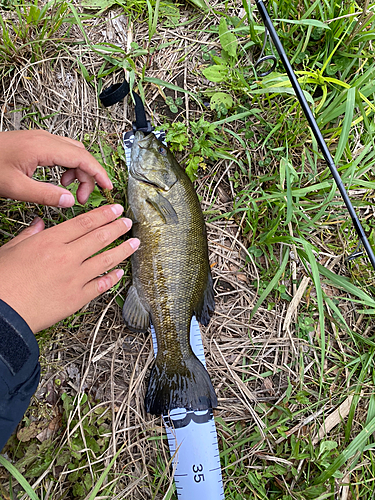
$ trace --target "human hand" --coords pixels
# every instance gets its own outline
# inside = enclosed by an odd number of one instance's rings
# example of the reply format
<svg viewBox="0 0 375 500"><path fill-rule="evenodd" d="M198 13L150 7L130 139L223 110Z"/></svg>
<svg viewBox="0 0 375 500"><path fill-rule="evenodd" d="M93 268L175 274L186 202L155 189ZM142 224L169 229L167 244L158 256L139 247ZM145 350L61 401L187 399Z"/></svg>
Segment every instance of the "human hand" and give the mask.
<svg viewBox="0 0 375 500"><path fill-rule="evenodd" d="M68 169L61 177L62 185L67 186L76 179L80 182L77 192L77 198L80 204L86 203L95 185L95 181L103 188L112 189L112 184L105 170L93 156L87 151L82 143L72 139L51 134L42 130L29 130L25 131L0 132L0 196L7 197L21 201L27 201L51 206L70 207L75 203L74 197L67 189L48 183L37 181L31 178L38 166L50 166L59 165Z"/></svg>
<svg viewBox="0 0 375 500"><path fill-rule="evenodd" d="M0 298L15 310L28 324L34 333L46 328L71 315L97 296L106 291L118 282L124 270L116 269L103 276L99 276L112 269L134 252L139 247L139 240L134 238L104 252L93 256L130 229L132 222L125 218L116 219L123 211L122 205L106 205L45 230L43 221L38 218L23 232L0 248L0 267L1 271L0 290Z"/></svg>

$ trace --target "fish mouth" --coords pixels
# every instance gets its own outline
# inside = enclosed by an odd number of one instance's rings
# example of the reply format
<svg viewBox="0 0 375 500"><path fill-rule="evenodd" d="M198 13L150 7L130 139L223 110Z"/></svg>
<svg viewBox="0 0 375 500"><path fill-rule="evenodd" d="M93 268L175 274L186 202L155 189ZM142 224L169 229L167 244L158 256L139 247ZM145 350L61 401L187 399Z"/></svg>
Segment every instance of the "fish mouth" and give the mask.
<svg viewBox="0 0 375 500"><path fill-rule="evenodd" d="M129 174L136 180L146 184L155 188L158 188L158 186L150 181L142 172L133 167L136 163L136 159L140 153L139 149L147 149L148 146L152 139L153 134L149 134L145 135L142 131L136 131L134 136L134 140L132 145L131 158L132 158L131 165L129 169Z"/></svg>
<svg viewBox="0 0 375 500"><path fill-rule="evenodd" d="M153 136L152 132L146 135L141 131L136 131L134 137L133 147L136 146L143 148L147 148L153 137Z"/></svg>
<svg viewBox="0 0 375 500"><path fill-rule="evenodd" d="M131 165L134 165L141 154L141 150L147 149L149 146L153 136L153 134L146 135L140 131L135 131L134 138L131 149ZM130 173L134 172L134 168L130 167Z"/></svg>
<svg viewBox="0 0 375 500"><path fill-rule="evenodd" d="M152 141L155 140L155 135L151 133L146 135L140 131L136 131L134 135L134 139L131 152L131 163L129 169L129 173L132 177L132 178L158 190L168 191L171 187L164 183L163 183L161 178L157 178L157 182L153 182L145 172L143 172L143 166L142 168L144 154L148 149L152 148Z"/></svg>

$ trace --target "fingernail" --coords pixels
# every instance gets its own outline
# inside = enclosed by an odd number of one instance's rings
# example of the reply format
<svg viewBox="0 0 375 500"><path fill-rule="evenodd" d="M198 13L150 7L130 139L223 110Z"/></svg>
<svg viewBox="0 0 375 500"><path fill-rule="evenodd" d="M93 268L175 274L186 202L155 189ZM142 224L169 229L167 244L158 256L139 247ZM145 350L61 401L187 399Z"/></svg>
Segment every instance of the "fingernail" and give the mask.
<svg viewBox="0 0 375 500"><path fill-rule="evenodd" d="M62 194L59 201L58 207L63 208L67 208L72 206L75 202L74 196L71 194Z"/></svg>
<svg viewBox="0 0 375 500"><path fill-rule="evenodd" d="M116 216L118 216L123 212L124 208L119 204L114 204L116 205L112 205L111 208L113 212Z"/></svg>
<svg viewBox="0 0 375 500"><path fill-rule="evenodd" d="M124 274L124 270L122 269L118 269L117 271L116 269L116 274L119 280Z"/></svg>
<svg viewBox="0 0 375 500"><path fill-rule="evenodd" d="M130 229L132 226L132 220L128 218L123 218L122 220L128 229Z"/></svg>
<svg viewBox="0 0 375 500"><path fill-rule="evenodd" d="M107 175L100 175L100 177L97 177L97 181L100 185L102 187L111 190L113 189L113 184Z"/></svg>
<svg viewBox="0 0 375 500"><path fill-rule="evenodd" d="M38 224L38 222L42 220L40 217L35 217L31 223L30 222L30 226L36 226L34 225Z"/></svg>
<svg viewBox="0 0 375 500"><path fill-rule="evenodd" d="M129 239L128 241L133 250L135 250L139 247L140 243L140 240L137 238L131 238L133 239Z"/></svg>

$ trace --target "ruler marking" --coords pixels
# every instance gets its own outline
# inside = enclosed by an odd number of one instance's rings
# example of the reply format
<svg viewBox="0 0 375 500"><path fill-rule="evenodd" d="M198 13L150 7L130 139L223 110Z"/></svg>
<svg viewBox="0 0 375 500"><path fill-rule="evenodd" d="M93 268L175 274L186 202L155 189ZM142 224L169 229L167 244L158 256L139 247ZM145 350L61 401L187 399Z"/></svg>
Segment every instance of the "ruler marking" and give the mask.
<svg viewBox="0 0 375 500"><path fill-rule="evenodd" d="M210 469L209 472L211 472L221 469L220 465L219 467L213 468L215 469Z"/></svg>

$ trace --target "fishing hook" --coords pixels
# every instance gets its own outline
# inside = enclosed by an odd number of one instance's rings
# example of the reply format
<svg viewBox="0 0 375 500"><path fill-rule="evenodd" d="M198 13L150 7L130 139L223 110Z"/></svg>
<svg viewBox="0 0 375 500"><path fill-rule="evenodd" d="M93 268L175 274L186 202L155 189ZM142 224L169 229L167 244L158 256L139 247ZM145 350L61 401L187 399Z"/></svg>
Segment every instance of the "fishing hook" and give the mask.
<svg viewBox="0 0 375 500"><path fill-rule="evenodd" d="M277 60L273 51L272 47L272 43L270 40L270 46L272 54L273 55L269 55L263 56L267 42L269 34L266 26L265 28L264 39L262 48L261 53L257 61L254 66L254 68L255 72L257 68L267 61L272 61L272 63L270 69L266 71L262 72L256 72L259 77L264 77L268 75L275 69L277 62Z"/></svg>

